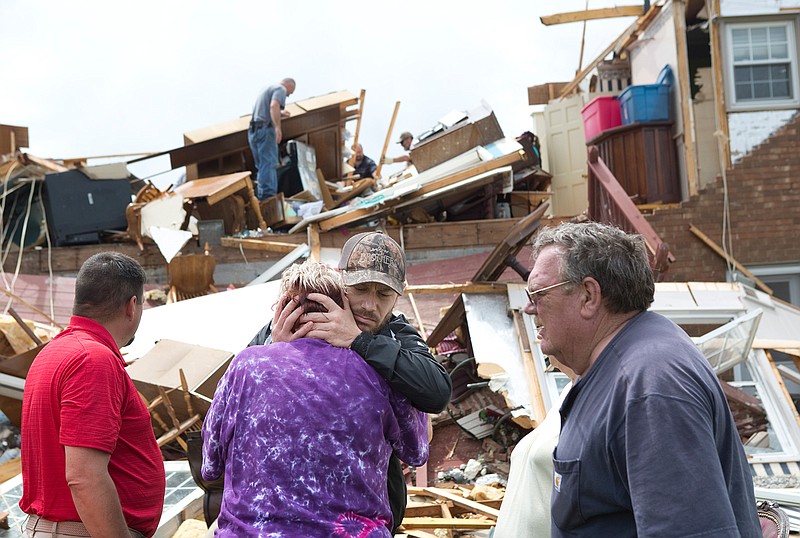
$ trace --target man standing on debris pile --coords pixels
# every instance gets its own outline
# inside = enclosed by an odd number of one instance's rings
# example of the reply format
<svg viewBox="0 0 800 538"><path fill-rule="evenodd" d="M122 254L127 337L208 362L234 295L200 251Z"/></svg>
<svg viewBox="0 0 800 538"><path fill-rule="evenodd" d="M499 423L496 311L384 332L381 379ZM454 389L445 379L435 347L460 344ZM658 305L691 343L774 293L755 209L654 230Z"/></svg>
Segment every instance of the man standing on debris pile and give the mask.
<svg viewBox="0 0 800 538"><path fill-rule="evenodd" d="M149 412L125 369L126 364L119 349L132 341L142 315L145 272L136 260L114 252L101 252L86 260L77 275L73 313L69 326L52 340L37 356L28 373L23 400L21 432L23 494L19 504L21 510L29 515L24 536L28 538L72 536L121 537L149 537L155 533L162 513L165 485L163 460L155 439Z"/></svg>
<svg viewBox="0 0 800 538"><path fill-rule="evenodd" d="M225 473L225 487L216 536L390 536L391 512L385 485L392 451L413 465L423 465L428 457L427 415L413 408L408 399L393 391L387 382L353 350L335 346L315 337L250 347L238 354L220 382L203 426L203 478L214 479ZM310 260L284 271L277 310L293 302L304 312L326 314L331 303L342 309L345 301L342 274L334 268Z"/></svg>
<svg viewBox="0 0 800 538"><path fill-rule="evenodd" d="M328 309L327 313L304 314L296 303L288 303L285 308L276 310L273 320L258 333L249 345L290 341L304 337L320 338L335 346L354 350L388 382L391 387L408 398L414 407L426 413L438 413L445 409L450 399L452 383L444 367L435 361L424 341L403 315L392 312L404 290L406 269L404 253L398 244L388 235L377 232L364 232L352 236L344 245L339 263L346 287L343 308L321 294L311 294L309 298L320 303ZM388 491L394 522L392 529L396 529L402 521L407 499L405 479L398 457L392 456L389 464ZM301 325L298 330L292 331L298 321Z"/></svg>
<svg viewBox="0 0 800 538"><path fill-rule="evenodd" d="M277 169L279 162L278 146L283 138L281 127L281 120L290 116L289 112L285 110L286 97L294 92L296 85L293 78L284 78L280 83L269 86L259 96L254 107L248 131L248 140L255 163L257 174L257 185L256 194L259 200L264 200L277 194L278 183L277 176Z"/></svg>
<svg viewBox="0 0 800 538"><path fill-rule="evenodd" d="M761 537L750 470L737 429L719 381L703 355L683 330L661 315L648 311L654 297L654 283L643 238L610 226L591 222L582 224L566 223L540 231L533 245L534 265L528 281L526 313L535 316L542 351L572 369L578 376L561 407L561 434L553 456L554 469L551 507L552 537L645 536L728 536Z"/></svg>

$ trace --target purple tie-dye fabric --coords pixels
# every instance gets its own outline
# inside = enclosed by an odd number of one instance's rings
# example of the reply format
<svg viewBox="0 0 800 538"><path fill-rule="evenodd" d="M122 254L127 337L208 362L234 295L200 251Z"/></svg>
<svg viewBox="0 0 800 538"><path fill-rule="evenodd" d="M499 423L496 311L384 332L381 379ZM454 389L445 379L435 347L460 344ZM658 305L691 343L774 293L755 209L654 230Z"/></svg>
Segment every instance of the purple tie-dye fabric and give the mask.
<svg viewBox="0 0 800 538"><path fill-rule="evenodd" d="M244 349L233 361L220 382L203 427L203 478L212 479L225 472L225 488L216 536L373 538L390 536L391 515L387 495L387 464L393 449L408 465L421 466L428 458L427 424L425 415L414 409L405 397L392 391L384 380L353 351L334 347L320 340L302 339L289 343L276 343Z"/></svg>

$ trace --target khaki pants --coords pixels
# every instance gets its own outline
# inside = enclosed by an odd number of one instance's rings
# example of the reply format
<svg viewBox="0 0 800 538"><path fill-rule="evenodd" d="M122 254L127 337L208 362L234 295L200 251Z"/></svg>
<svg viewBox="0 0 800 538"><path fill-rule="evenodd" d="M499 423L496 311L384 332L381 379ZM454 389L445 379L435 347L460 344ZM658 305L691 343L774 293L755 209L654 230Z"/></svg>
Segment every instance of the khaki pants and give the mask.
<svg viewBox="0 0 800 538"><path fill-rule="evenodd" d="M92 537L81 522L77 521L54 522L34 515L29 515L23 529L23 538L61 538ZM131 538L146 538L143 534L133 529L129 529Z"/></svg>

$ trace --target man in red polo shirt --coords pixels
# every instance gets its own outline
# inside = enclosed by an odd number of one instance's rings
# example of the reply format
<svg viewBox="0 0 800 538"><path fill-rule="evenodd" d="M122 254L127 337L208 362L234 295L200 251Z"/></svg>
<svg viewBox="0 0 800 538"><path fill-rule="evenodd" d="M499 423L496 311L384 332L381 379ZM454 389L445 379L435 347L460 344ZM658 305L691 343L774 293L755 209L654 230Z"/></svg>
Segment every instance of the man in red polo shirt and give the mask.
<svg viewBox="0 0 800 538"><path fill-rule="evenodd" d="M49 343L36 357L27 376L23 401L22 424L22 465L23 493L19 506L28 516L25 533L26 538L70 536L118 537L151 537L155 532L162 513L165 484L163 461L154 436L149 413L127 372L119 349L131 342L141 319L145 273L137 261L119 253L103 252L88 258L78 273L73 311L69 326Z"/></svg>

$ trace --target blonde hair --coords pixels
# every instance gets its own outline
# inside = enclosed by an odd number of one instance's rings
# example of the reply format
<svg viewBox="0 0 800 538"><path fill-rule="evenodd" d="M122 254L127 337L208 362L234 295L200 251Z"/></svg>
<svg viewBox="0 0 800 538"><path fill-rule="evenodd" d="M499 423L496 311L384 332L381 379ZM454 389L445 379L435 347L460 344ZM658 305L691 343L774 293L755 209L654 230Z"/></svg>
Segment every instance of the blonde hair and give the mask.
<svg viewBox="0 0 800 538"><path fill-rule="evenodd" d="M343 307L344 286L340 271L322 263L306 259L305 263L293 265L284 272L281 280L279 305L280 309L287 304L294 297L298 297L298 301L304 312L326 312L325 308L319 303L309 300L307 296L311 293L319 293L327 296L334 300L339 306Z"/></svg>

